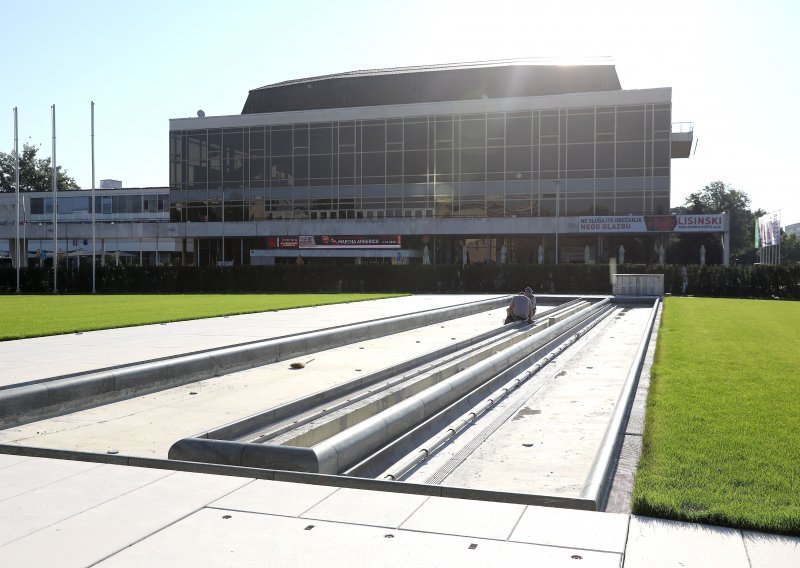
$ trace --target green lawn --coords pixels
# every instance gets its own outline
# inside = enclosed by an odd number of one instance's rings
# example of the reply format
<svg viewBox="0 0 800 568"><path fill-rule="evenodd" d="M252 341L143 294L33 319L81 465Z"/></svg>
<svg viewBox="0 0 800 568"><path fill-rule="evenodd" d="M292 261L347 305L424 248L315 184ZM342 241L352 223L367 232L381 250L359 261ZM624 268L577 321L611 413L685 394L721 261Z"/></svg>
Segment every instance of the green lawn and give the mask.
<svg viewBox="0 0 800 568"><path fill-rule="evenodd" d="M648 401L643 453L633 494L633 510L638 514L788 534L800 535L800 302L686 298L666 298Z"/></svg>
<svg viewBox="0 0 800 568"><path fill-rule="evenodd" d="M394 297L403 294L246 294L238 295L209 294L205 295L76 295L54 296L0 296L0 340L6 340L174 321L257 312Z"/></svg>

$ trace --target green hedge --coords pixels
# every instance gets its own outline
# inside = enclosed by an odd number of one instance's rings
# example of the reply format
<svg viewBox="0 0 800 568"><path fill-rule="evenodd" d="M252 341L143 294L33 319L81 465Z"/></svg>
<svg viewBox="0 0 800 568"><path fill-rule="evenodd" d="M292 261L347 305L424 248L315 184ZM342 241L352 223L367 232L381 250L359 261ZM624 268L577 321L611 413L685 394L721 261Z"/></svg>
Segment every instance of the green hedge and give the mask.
<svg viewBox="0 0 800 568"><path fill-rule="evenodd" d="M96 268L96 288L99 293L248 293L337 292L484 293L517 291L530 284L539 293L581 294L611 294L608 265L534 265L512 264L506 265L434 266L352 265L342 266L306 264L256 267L163 267L105 266ZM778 298L800 299L800 267L691 265L687 269L688 283L687 294L700 296ZM665 292L677 295L682 291L681 267L677 265L627 265L620 266L619 273L663 273L665 277ZM59 293L87 293L91 291L91 266L84 266L79 269L61 269L58 274ZM21 286L23 293L48 293L52 291L52 269L31 267L21 270ZM0 269L0 293L15 293L16 275L14 268L4 267Z"/></svg>
<svg viewBox="0 0 800 568"><path fill-rule="evenodd" d="M729 266L715 265L687 265L687 295L718 297L800 299L800 265L795 264L790 266L746 265L733 265ZM665 292L677 295L682 294L682 277L680 265L637 265L627 264L620 268L619 273L650 273L665 274Z"/></svg>

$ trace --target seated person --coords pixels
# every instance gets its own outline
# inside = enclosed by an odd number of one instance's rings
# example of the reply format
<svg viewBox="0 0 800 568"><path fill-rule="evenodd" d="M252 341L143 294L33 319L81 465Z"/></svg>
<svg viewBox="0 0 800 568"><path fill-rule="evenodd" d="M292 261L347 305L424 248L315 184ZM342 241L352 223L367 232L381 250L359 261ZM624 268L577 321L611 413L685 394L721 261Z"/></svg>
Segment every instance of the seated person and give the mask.
<svg viewBox="0 0 800 568"><path fill-rule="evenodd" d="M533 319L536 309L536 300L531 287L526 287L524 291L513 297L511 302L507 309L507 316L504 325L515 321L520 321L524 320L528 323L533 323Z"/></svg>

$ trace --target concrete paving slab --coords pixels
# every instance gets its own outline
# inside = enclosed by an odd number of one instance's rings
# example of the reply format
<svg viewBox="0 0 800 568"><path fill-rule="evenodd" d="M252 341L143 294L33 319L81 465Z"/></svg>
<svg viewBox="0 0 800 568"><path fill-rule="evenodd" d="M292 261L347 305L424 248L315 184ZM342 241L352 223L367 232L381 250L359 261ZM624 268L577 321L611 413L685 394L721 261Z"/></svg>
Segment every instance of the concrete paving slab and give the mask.
<svg viewBox="0 0 800 568"><path fill-rule="evenodd" d="M595 512L532 506L528 506L514 530L509 540L513 541L607 552L624 553L627 539L629 515L599 513Z"/></svg>
<svg viewBox="0 0 800 568"><path fill-rule="evenodd" d="M0 470L0 502L68 478L89 470L100 467L98 464L92 463L51 459L34 460L24 459ZM11 459L17 456L6 456Z"/></svg>
<svg viewBox="0 0 800 568"><path fill-rule="evenodd" d="M741 532L733 529L635 516L631 516L628 540L625 557L625 568L673 568L677 566L685 568L707 568L711 566L729 568L751 568L748 558Z"/></svg>
<svg viewBox="0 0 800 568"><path fill-rule="evenodd" d="M97 506L91 507L0 548L0 564L7 566L45 567L56 566L63 568L90 566L198 510L208 502L250 482L249 479L188 473L176 473L139 469L142 474L162 474L161 478ZM104 472L109 480L119 476L121 472L117 471L110 475ZM138 468L124 468L134 471Z"/></svg>
<svg viewBox="0 0 800 568"><path fill-rule="evenodd" d="M304 513L338 490L336 487L263 480L257 480L212 503L208 506L217 508L295 517Z"/></svg>
<svg viewBox="0 0 800 568"><path fill-rule="evenodd" d="M492 539L507 540L524 512L526 506L520 505L445 498L431 497L406 521L401 525L401 529Z"/></svg>
<svg viewBox="0 0 800 568"><path fill-rule="evenodd" d="M80 513L172 474L172 472L110 465L101 465L78 474L18 495L0 502L0 545L5 545L48 526Z"/></svg>
<svg viewBox="0 0 800 568"><path fill-rule="evenodd" d="M342 488L337 491L303 514L303 518L395 528L400 526L405 521L429 498L425 496L407 494L378 492L356 489Z"/></svg>
<svg viewBox="0 0 800 568"><path fill-rule="evenodd" d="M373 527L261 515L205 509L98 564L102 568L142 566L146 565L153 568L180 566L205 566L246 568L263 566L351 568L355 566L383 566L387 567L434 566L482 567L491 566L547 566L557 568L575 566L574 551L549 547L401 531ZM579 552L583 557L580 566L594 568L619 566L620 556L613 554Z"/></svg>
<svg viewBox="0 0 800 568"><path fill-rule="evenodd" d="M626 546L619 534L629 516L431 497L398 529L362 524L345 510L349 503L358 516L369 506L385 507L380 493L306 485L110 465L87 464L94 468L0 502L0 538L0 566L144 566L208 565L215 566L353 566L488 566L505 565L621 567L623 556L617 551L625 549L625 567L782 568L800 563L800 538L788 537L638 517L632 517ZM327 495L344 522L295 517L309 505L320 504ZM30 458L2 469L30 473L21 466L34 461L44 470L58 467L52 459ZM7 479L14 486L20 480ZM243 506L257 510L243 512Z"/></svg>
<svg viewBox="0 0 800 568"><path fill-rule="evenodd" d="M782 568L800 566L800 537L793 537L749 531L742 531L745 545L750 562L751 568Z"/></svg>
<svg viewBox="0 0 800 568"><path fill-rule="evenodd" d="M18 464L33 458L31 458L24 456L19 456L4 454L0 454L0 469Z"/></svg>

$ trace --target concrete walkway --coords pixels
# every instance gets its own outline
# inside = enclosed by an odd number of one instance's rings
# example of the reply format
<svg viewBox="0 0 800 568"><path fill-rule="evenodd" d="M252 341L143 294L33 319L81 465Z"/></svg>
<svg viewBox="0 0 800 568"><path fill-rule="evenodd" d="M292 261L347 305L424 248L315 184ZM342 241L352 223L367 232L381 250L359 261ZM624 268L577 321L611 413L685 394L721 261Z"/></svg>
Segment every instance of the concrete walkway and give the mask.
<svg viewBox="0 0 800 568"><path fill-rule="evenodd" d="M307 567L312 566L508 566L668 568L784 568L800 564L800 539L621 514L591 512L378 491L207 474L0 454L0 566L28 567L253 566Z"/></svg>
<svg viewBox="0 0 800 568"><path fill-rule="evenodd" d="M256 478L244 472L223 475L174 471L176 465L164 460L142 461L142 467L13 455L0 448L0 566L342 566L493 566L507 563L538 566L577 566L770 568L800 565L800 539L640 517L623 513L600 513L380 491L336 486L336 478L327 478L324 485L311 475L304 484ZM481 299L489 296L417 296L372 302L249 315L0 343L3 370L0 388L22 382L206 349Z"/></svg>
<svg viewBox="0 0 800 568"><path fill-rule="evenodd" d="M3 363L0 379L0 389L22 383L87 372L94 370L285 336L354 323L440 308L497 297L502 295L464 295L415 295L364 302L358 302L195 320L0 342L0 359Z"/></svg>

